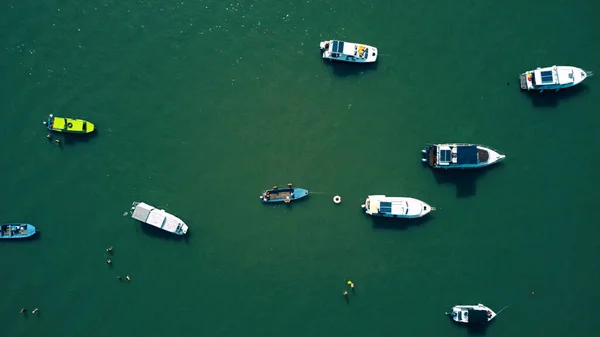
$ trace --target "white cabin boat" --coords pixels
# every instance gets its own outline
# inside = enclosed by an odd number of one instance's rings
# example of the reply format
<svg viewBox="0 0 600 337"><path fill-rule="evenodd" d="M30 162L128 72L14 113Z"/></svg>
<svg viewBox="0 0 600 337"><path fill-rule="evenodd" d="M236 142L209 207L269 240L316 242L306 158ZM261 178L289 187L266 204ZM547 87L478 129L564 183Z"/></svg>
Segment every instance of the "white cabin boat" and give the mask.
<svg viewBox="0 0 600 337"><path fill-rule="evenodd" d="M187 233L188 227L183 221L173 215L168 213L163 210L157 209L143 202L134 202L133 204L131 217L135 219L174 234L183 235Z"/></svg>
<svg viewBox="0 0 600 337"><path fill-rule="evenodd" d="M479 168L491 165L505 159L505 155L501 154L490 148L481 145L471 144L434 144L426 146L422 153L422 162L428 163L430 167L434 168L453 169L458 168L462 169L469 168Z"/></svg>
<svg viewBox="0 0 600 337"><path fill-rule="evenodd" d="M369 195L365 202L366 203L360 206L364 209L366 214L373 216L396 218L420 218L426 215L436 209L426 203L417 199L406 197L388 197L384 195Z"/></svg>
<svg viewBox="0 0 600 337"><path fill-rule="evenodd" d="M557 90L574 86L580 83L588 77L592 76L594 73L572 66L555 66L542 68L538 67L537 69L526 72L520 75L520 79L521 89L528 90L537 90L541 92L545 90Z"/></svg>
<svg viewBox="0 0 600 337"><path fill-rule="evenodd" d="M446 312L446 314L451 316L451 317L455 322L469 324L481 324L489 322L496 317L497 314L494 311L482 304L475 305L457 305L453 307L451 312Z"/></svg>
<svg viewBox="0 0 600 337"><path fill-rule="evenodd" d="M333 60L357 63L371 63L377 60L378 53L377 48L368 45L356 43L340 41L338 40L330 40L328 41L324 41L320 43L320 48L323 58Z"/></svg>

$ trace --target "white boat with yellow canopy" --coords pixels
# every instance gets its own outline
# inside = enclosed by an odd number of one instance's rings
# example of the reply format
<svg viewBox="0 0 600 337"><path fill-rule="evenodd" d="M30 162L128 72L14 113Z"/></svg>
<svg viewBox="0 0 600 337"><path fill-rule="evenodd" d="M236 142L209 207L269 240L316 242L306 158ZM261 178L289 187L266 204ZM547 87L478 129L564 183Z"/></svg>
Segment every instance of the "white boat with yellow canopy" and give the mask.
<svg viewBox="0 0 600 337"><path fill-rule="evenodd" d="M94 132L95 128L94 124L88 121L80 119L76 119L61 117L57 117L52 114L50 114L48 118L44 123L49 130L58 132L73 133L82 133L84 134Z"/></svg>
<svg viewBox="0 0 600 337"><path fill-rule="evenodd" d="M323 58L332 60L356 63L371 63L377 61L378 52L377 48L364 44L340 41L341 40L330 40L320 42L320 48Z"/></svg>

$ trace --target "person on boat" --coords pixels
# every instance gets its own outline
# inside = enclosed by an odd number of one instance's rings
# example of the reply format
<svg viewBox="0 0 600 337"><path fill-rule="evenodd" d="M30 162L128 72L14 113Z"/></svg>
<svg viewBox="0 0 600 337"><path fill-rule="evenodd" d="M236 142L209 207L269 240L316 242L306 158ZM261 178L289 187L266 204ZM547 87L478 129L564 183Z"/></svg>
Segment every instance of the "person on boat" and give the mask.
<svg viewBox="0 0 600 337"><path fill-rule="evenodd" d="M32 314L37 314L39 311L38 307L37 309L36 307L32 312Z"/></svg>
<svg viewBox="0 0 600 337"><path fill-rule="evenodd" d="M109 247L105 250L108 252L112 252L113 248L112 246L110 247Z"/></svg>
<svg viewBox="0 0 600 337"><path fill-rule="evenodd" d="M126 280L128 281L132 280L131 279L129 275L126 275Z"/></svg>
<svg viewBox="0 0 600 337"><path fill-rule="evenodd" d="M111 259L107 259L106 262L106 263L110 265L112 263Z"/></svg>
<svg viewBox="0 0 600 337"><path fill-rule="evenodd" d="M26 313L26 308L22 308L20 311L20 313Z"/></svg>

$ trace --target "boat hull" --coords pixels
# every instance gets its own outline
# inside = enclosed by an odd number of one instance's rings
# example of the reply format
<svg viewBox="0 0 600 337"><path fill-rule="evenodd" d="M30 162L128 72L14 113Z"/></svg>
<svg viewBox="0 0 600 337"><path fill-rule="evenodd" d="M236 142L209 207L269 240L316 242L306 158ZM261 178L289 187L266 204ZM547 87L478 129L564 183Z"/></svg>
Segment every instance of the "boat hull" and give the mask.
<svg viewBox="0 0 600 337"><path fill-rule="evenodd" d="M587 71L577 67L569 66L553 66L551 67L539 68L525 72L519 75L520 83L520 89L528 91L535 91L542 92L546 90L552 90L556 91L575 86L583 82L587 78L592 76L594 72ZM541 72L548 73L548 78L552 78L552 81L543 82L538 84L537 82L539 79L543 79Z"/></svg>
<svg viewBox="0 0 600 337"><path fill-rule="evenodd" d="M68 118L62 117L57 117L50 115L45 123L48 129L52 131L65 133L84 134L92 133L95 129L95 125L90 122L85 120Z"/></svg>
<svg viewBox="0 0 600 337"><path fill-rule="evenodd" d="M176 235L185 235L188 230L188 226L180 219L162 209L158 209L143 202L133 202L131 216L134 219L151 226Z"/></svg>
<svg viewBox="0 0 600 337"><path fill-rule="evenodd" d="M486 306L482 304L475 305L458 305L454 306L450 312L445 313L450 316L454 322L462 324L484 324L489 322L493 320L497 315L493 310Z"/></svg>
<svg viewBox="0 0 600 337"><path fill-rule="evenodd" d="M300 188L278 188L274 189L263 191L261 195L259 196L264 203L275 203L286 202L287 199L289 202L304 198L304 197L308 196L309 192L308 190Z"/></svg>
<svg viewBox="0 0 600 337"><path fill-rule="evenodd" d="M504 160L506 156L491 148L480 145L455 143L457 144L437 144L427 145L422 151L422 162L435 169L474 169L486 167L495 164ZM451 147L464 146L477 146L477 154L479 159L477 163L453 163L444 165L440 163L437 152L439 146L447 146Z"/></svg>
<svg viewBox="0 0 600 337"><path fill-rule="evenodd" d="M30 224L22 223L12 223L8 224L0 224L0 239L21 239L30 237L34 235L37 231L36 227Z"/></svg>
<svg viewBox="0 0 600 337"><path fill-rule="evenodd" d="M334 40L320 42L320 50L323 59L351 63L373 63L377 61L378 55L378 51L376 47L371 46L364 44L349 42ZM333 48L339 44L341 46L345 45L350 47L350 52L343 53L343 47L334 51ZM365 55L360 52L364 50L367 54ZM356 50L351 49L356 45Z"/></svg>
<svg viewBox="0 0 600 337"><path fill-rule="evenodd" d="M435 208L420 200L408 197L388 197L384 195L369 195L365 201L365 204L361 205L361 208L364 209L365 214L375 217L406 219L412 219L421 218L429 214L431 211L435 210Z"/></svg>

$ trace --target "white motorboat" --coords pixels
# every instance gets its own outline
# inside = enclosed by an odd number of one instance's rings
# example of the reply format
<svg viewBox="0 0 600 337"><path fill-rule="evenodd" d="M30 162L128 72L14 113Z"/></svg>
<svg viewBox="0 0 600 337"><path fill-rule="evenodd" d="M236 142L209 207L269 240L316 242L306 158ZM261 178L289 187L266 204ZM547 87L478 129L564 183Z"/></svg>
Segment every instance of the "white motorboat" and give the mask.
<svg viewBox="0 0 600 337"><path fill-rule="evenodd" d="M459 323L474 324L479 324L486 323L490 321L498 315L495 312L486 306L482 304L478 304L476 305L457 305L453 307L451 312L446 312L446 314L451 316L454 321Z"/></svg>
<svg viewBox="0 0 600 337"><path fill-rule="evenodd" d="M491 165L505 159L505 155L501 154L494 150L485 146L474 144L432 144L425 147L422 151L422 162L428 163L430 167L434 168L453 169L458 168L462 169L469 168L479 168Z"/></svg>
<svg viewBox="0 0 600 337"><path fill-rule="evenodd" d="M188 227L184 222L175 216L166 212L163 210L157 209L143 202L133 202L131 217L135 219L174 234L183 235L187 233Z"/></svg>
<svg viewBox="0 0 600 337"><path fill-rule="evenodd" d="M528 90L537 90L541 92L545 90L557 90L574 86L580 83L588 77L592 76L594 73L572 66L555 66L542 68L538 67L537 69L526 72L520 75L520 79L521 89Z"/></svg>
<svg viewBox="0 0 600 337"><path fill-rule="evenodd" d="M333 60L357 63L371 63L377 60L378 53L377 48L368 45L357 43L347 42L335 40L326 41L320 42L320 48L323 58Z"/></svg>
<svg viewBox="0 0 600 337"><path fill-rule="evenodd" d="M436 209L426 203L417 199L406 197L388 197L384 195L369 195L365 202L366 203L360 206L365 210L365 213L372 216L396 218L420 218L426 215Z"/></svg>

